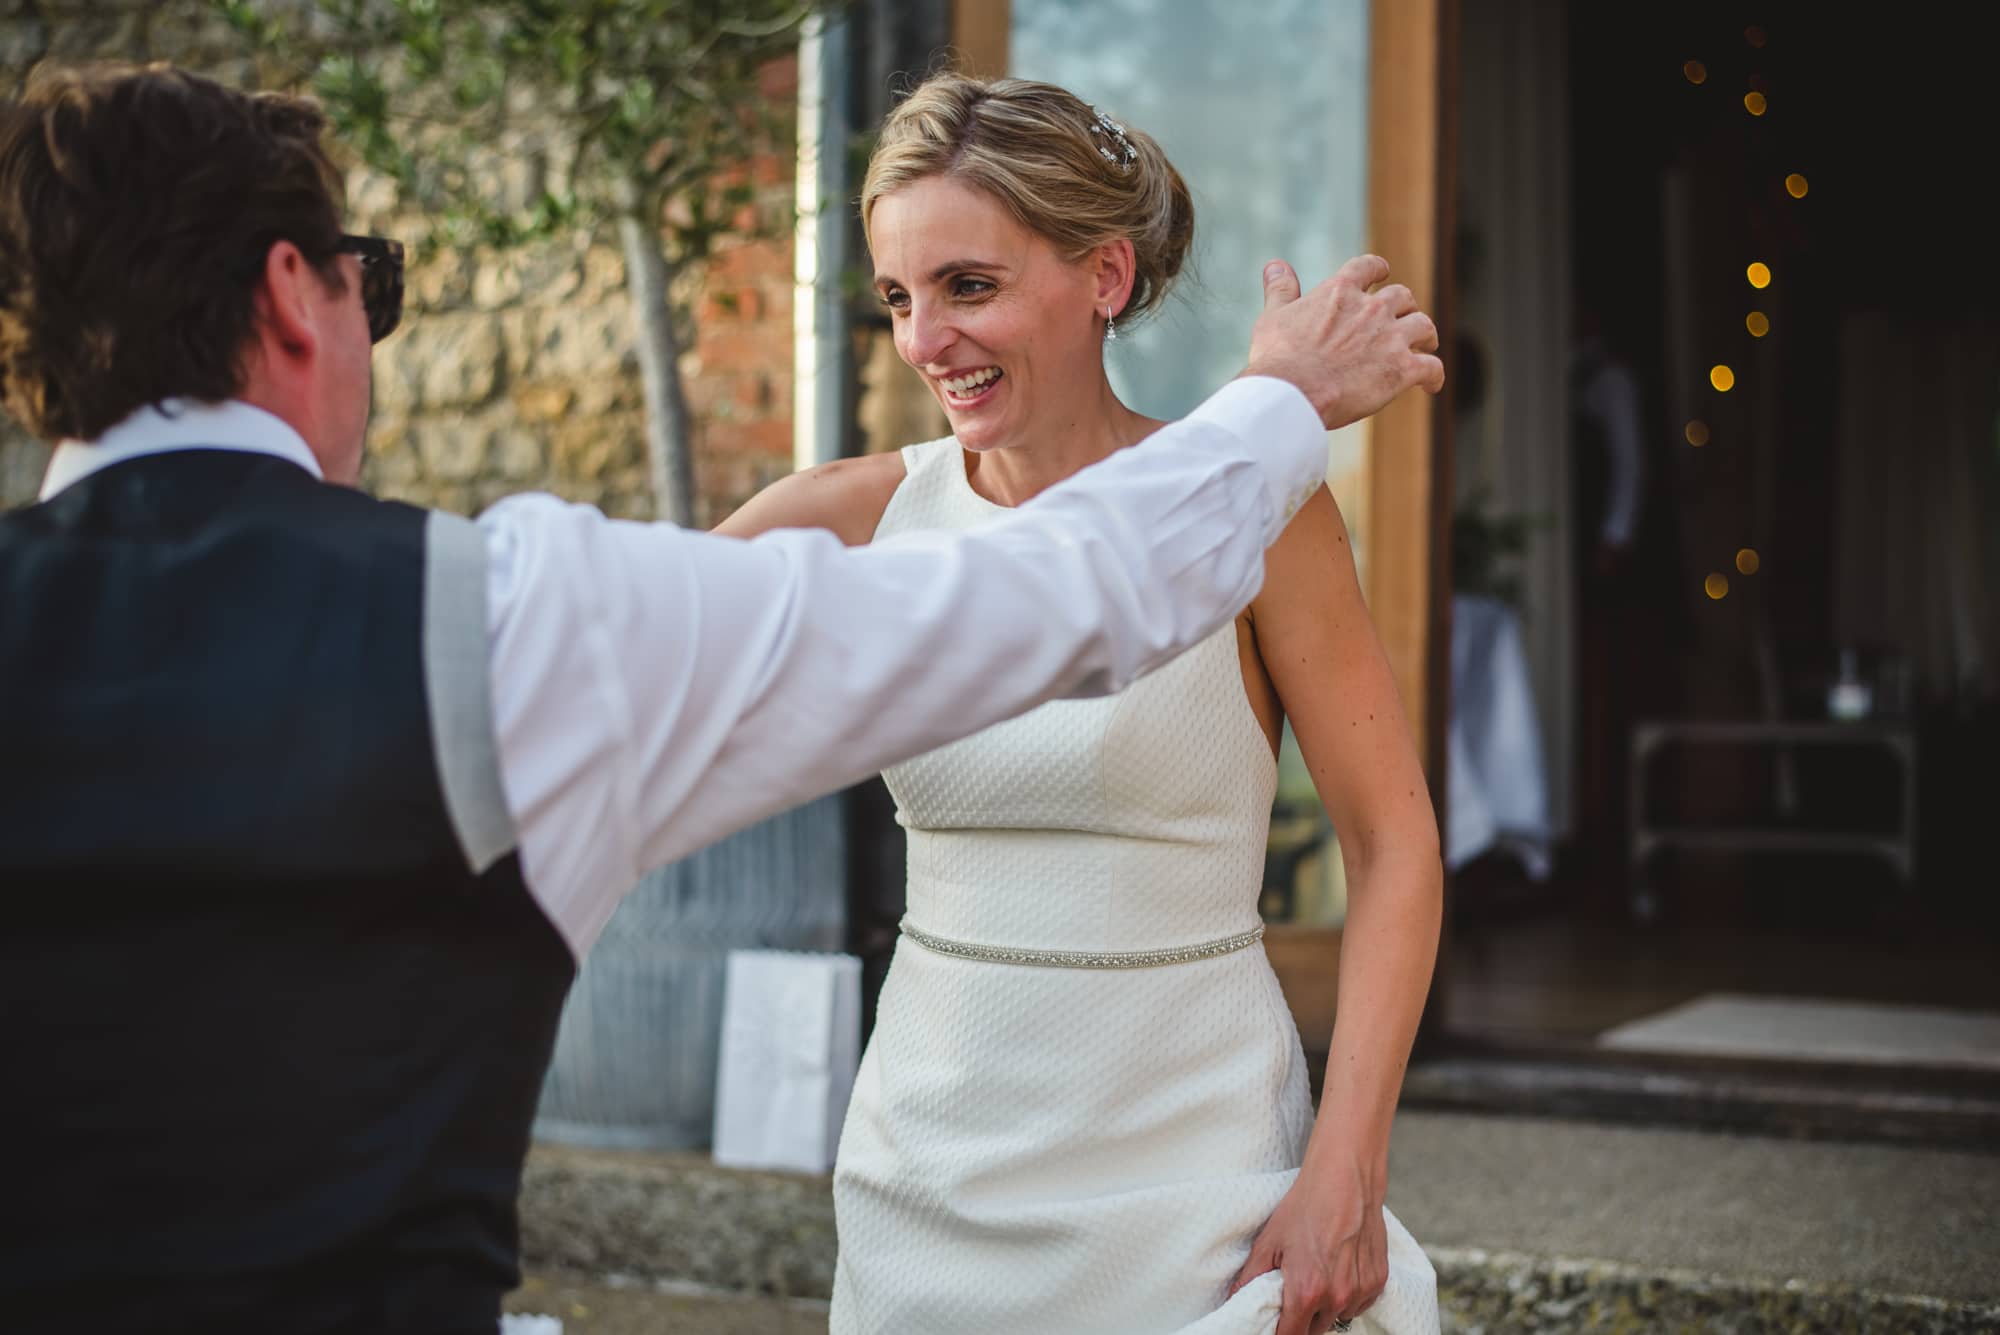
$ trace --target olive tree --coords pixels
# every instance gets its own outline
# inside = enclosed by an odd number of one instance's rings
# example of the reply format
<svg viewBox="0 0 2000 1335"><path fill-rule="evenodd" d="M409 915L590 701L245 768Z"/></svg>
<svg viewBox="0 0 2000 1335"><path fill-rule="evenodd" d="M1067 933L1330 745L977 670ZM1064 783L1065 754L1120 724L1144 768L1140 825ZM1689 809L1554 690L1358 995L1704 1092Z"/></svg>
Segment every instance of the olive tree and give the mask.
<svg viewBox="0 0 2000 1335"><path fill-rule="evenodd" d="M646 409L649 474L660 516L685 525L694 520L690 409L677 367L682 338L668 300L676 270L704 258L717 236L741 230L751 189L743 168L772 142L787 109L764 96L759 77L773 59L791 50L817 0L317 0L212 0L285 82L311 91L324 104L336 129L372 168L394 182L400 201L433 221L425 246L514 245L576 229L614 223L623 249ZM530 122L538 136L532 189L512 195L501 188L511 130Z"/></svg>

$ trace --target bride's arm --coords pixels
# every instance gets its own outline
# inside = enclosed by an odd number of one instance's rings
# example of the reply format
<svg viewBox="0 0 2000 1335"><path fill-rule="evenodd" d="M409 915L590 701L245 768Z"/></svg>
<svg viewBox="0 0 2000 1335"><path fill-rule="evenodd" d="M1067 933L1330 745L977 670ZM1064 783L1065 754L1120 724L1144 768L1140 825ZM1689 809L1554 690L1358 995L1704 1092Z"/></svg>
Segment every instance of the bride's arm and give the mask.
<svg viewBox="0 0 2000 1335"><path fill-rule="evenodd" d="M724 536L750 538L781 528L815 528L833 531L847 547L869 543L894 492L907 474L899 451L838 460L784 476L763 489L711 531Z"/></svg>
<svg viewBox="0 0 2000 1335"><path fill-rule="evenodd" d="M1390 1127L1436 957L1441 913L1442 873L1435 813L1387 658L1364 603L1345 526L1329 492L1322 487L1267 554L1266 585L1250 609L1258 650L1336 830L1347 874L1348 912L1342 937L1337 1016L1318 1115L1298 1184L1258 1240L1248 1274L1274 1268L1261 1254L1284 1257L1286 1307L1319 1296L1327 1316L1352 1317L1378 1294L1387 1274L1381 1207L1385 1198ZM1293 1275L1294 1261L1323 1275Z"/></svg>

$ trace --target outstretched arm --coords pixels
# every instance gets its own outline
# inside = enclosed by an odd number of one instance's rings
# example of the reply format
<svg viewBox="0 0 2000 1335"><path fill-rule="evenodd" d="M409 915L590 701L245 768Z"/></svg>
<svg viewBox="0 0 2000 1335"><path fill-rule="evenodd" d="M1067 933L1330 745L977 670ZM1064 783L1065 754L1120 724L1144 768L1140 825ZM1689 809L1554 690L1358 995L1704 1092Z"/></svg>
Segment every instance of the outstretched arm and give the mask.
<svg viewBox="0 0 2000 1335"><path fill-rule="evenodd" d="M785 529L748 541L613 520L548 497L520 497L488 511L490 673L502 783L530 887L580 956L638 876L767 816L1063 695L1114 691L1227 623L1262 586L1264 551L1323 479L1326 426L1367 414L1410 384L1436 388L1435 331L1383 282L1388 266L1368 256L1301 297L1289 267L1272 266L1247 373L1187 418L1050 489L1007 517L963 534L910 534L865 548L846 548L832 532Z"/></svg>
<svg viewBox="0 0 2000 1335"><path fill-rule="evenodd" d="M1065 694L1114 691L1227 622L1262 585L1264 549L1323 474L1324 428L1303 397L1284 383L1259 379L1233 383L1190 418L1081 473L997 522L963 534L913 534L854 549L826 531L785 529L748 541L621 521L544 496L508 500L488 512L490 667L503 782L531 886L580 955L638 876L762 818Z"/></svg>

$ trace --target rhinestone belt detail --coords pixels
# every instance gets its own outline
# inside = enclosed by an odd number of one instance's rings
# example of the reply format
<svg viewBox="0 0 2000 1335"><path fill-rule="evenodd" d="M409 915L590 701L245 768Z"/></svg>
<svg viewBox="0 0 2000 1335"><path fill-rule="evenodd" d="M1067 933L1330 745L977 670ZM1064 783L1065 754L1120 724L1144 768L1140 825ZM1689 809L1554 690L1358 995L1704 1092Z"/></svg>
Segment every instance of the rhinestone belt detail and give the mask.
<svg viewBox="0 0 2000 1335"><path fill-rule="evenodd" d="M1240 951L1260 941L1264 934L1263 924L1237 935L1186 947L1142 951L1102 952L1019 949L978 945L934 936L917 928L906 917L899 925L901 932L919 945L934 952L975 961L1038 967L1093 969L1126 969L1155 967L1201 960Z"/></svg>

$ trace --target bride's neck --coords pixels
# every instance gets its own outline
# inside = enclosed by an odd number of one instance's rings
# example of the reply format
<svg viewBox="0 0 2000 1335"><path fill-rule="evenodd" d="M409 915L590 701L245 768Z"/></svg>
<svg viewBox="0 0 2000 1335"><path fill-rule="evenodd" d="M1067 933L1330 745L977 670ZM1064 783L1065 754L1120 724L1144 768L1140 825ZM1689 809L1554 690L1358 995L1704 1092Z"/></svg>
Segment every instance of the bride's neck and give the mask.
<svg viewBox="0 0 2000 1335"><path fill-rule="evenodd" d="M1005 506L1017 506L1084 468L1149 435L1162 424L1124 406L1105 377L1099 376L1096 386L1063 403L1051 405L1036 414L1016 438L972 455L967 470L975 489L989 499Z"/></svg>

